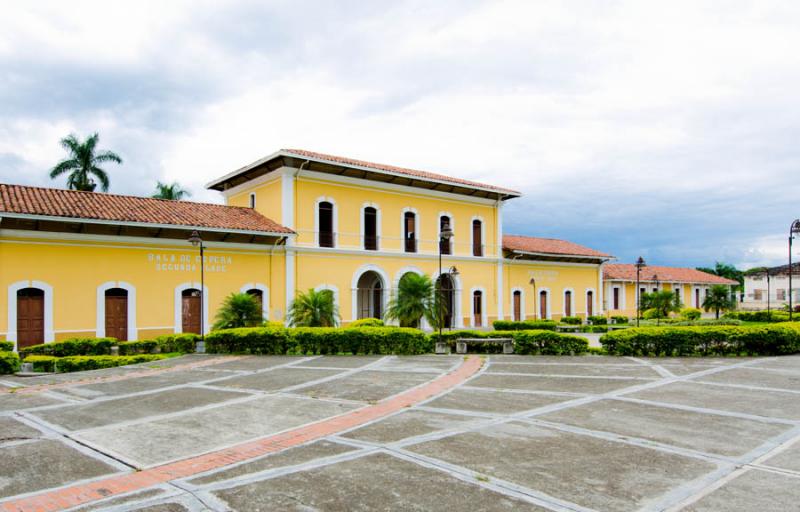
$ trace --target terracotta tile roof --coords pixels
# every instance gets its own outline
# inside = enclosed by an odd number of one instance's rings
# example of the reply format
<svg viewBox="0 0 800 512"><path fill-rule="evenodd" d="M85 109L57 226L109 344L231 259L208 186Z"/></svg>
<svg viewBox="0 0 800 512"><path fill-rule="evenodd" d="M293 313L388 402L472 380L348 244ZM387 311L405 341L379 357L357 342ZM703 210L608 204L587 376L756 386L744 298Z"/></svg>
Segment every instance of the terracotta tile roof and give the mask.
<svg viewBox="0 0 800 512"><path fill-rule="evenodd" d="M351 158L332 155L314 152L301 149L282 149L280 152L308 158L346 165L362 167L431 180L484 189L511 195L516 196L521 196L520 192L509 189L452 177L430 172L359 160Z"/></svg>
<svg viewBox="0 0 800 512"><path fill-rule="evenodd" d="M288 234L292 231L251 209L214 204L185 201L175 201L132 196L4 184L0 184L0 215L7 213L124 222L210 228Z"/></svg>
<svg viewBox="0 0 800 512"><path fill-rule="evenodd" d="M607 258L611 255L564 240L514 235L503 235L503 248L507 250L514 251L549 254L560 255L569 255L600 258Z"/></svg>
<svg viewBox="0 0 800 512"><path fill-rule="evenodd" d="M736 281L725 278L690 268L686 268L659 266L651 266L649 265L642 268L640 276L640 280L650 282L655 281L654 276L657 276L659 282L673 282L692 283L715 284L733 285L740 284ZM606 264L604 267L604 279L611 280L636 281L636 268L634 264Z"/></svg>

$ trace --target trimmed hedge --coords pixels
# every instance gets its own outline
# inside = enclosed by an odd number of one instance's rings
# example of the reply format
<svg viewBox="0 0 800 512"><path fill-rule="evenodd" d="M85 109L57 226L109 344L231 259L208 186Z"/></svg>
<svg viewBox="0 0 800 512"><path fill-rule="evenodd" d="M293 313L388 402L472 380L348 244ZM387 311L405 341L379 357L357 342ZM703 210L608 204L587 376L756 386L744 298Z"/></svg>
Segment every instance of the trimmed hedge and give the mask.
<svg viewBox="0 0 800 512"><path fill-rule="evenodd" d="M18 372L20 367L20 359L18 354L14 352L8 351L0 351L0 374L12 374Z"/></svg>
<svg viewBox="0 0 800 512"><path fill-rule="evenodd" d="M561 323L565 324L574 325L578 325L582 324L582 320L580 317L574 316L565 316L560 319Z"/></svg>
<svg viewBox="0 0 800 512"><path fill-rule="evenodd" d="M600 342L609 353L618 355L673 356L712 355L786 355L800 352L800 323L763 326L677 326L633 328L611 332L601 337Z"/></svg>
<svg viewBox="0 0 800 512"><path fill-rule="evenodd" d="M34 364L34 370L39 371L65 373L115 367L154 361L174 356L170 354L141 354L143 355L125 356L111 356L107 355L91 356L73 356L59 357L36 355L32 355L25 358L23 362L29 362Z"/></svg>
<svg viewBox="0 0 800 512"><path fill-rule="evenodd" d="M789 321L789 316L788 311L776 310L769 311L733 311L724 314L723 318L729 319L733 319L750 322L785 322Z"/></svg>
<svg viewBox="0 0 800 512"><path fill-rule="evenodd" d="M111 351L111 347L117 344L116 338L105 337L107 338L72 338L57 342L35 345L23 348L19 352L23 358L29 355L47 355L61 357L83 355L108 355Z"/></svg>
<svg viewBox="0 0 800 512"><path fill-rule="evenodd" d="M175 352L182 353L194 353L196 348L196 343L201 339L200 335L192 333L185 333L181 334L176 334L164 335L156 337L155 340L159 346L162 353L171 353Z"/></svg>
<svg viewBox="0 0 800 512"><path fill-rule="evenodd" d="M8 341L0 341L0 352L12 352L14 349L14 342Z"/></svg>
<svg viewBox="0 0 800 512"><path fill-rule="evenodd" d="M355 327L382 327L386 325L383 320L376 318L363 318L365 319L360 319L350 323L348 327L352 328Z"/></svg>
<svg viewBox="0 0 800 512"><path fill-rule="evenodd" d="M498 331L530 330L543 330L556 331L556 322L547 320L535 320L513 321L497 320L493 322L493 328Z"/></svg>
<svg viewBox="0 0 800 512"><path fill-rule="evenodd" d="M515 353L520 354L561 355L582 354L588 352L589 348L588 340L582 337L545 331L519 331L514 334L514 345Z"/></svg>
<svg viewBox="0 0 800 512"><path fill-rule="evenodd" d="M290 354L337 354L341 353L360 354L394 354L411 355L431 352L433 347L424 333L416 329L393 327L356 327L338 328L301 327L292 329L278 328L246 328L219 330L206 335L206 351L210 353Z"/></svg>
<svg viewBox="0 0 800 512"><path fill-rule="evenodd" d="M588 319L589 323L593 325L607 325L608 321L608 320L605 316L597 315L592 315L594 316L589 316ZM627 323L627 317L622 317L625 318Z"/></svg>
<svg viewBox="0 0 800 512"><path fill-rule="evenodd" d="M629 322L629 318L628 316L620 315L615 315L610 317L610 320L615 324L628 324Z"/></svg>

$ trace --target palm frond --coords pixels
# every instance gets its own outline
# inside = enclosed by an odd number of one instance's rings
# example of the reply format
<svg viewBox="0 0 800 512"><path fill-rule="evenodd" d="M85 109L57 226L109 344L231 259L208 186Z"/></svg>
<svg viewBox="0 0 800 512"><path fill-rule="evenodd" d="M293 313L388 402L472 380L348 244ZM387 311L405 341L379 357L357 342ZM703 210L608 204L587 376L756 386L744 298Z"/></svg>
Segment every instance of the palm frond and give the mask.
<svg viewBox="0 0 800 512"><path fill-rule="evenodd" d="M90 172L97 177L100 182L101 188L104 192L109 190L110 183L109 178L106 172L102 169L98 167L93 165Z"/></svg>
<svg viewBox="0 0 800 512"><path fill-rule="evenodd" d="M110 161L119 164L123 163L121 157L114 152L110 151L102 151L96 155L94 161L97 163L101 163Z"/></svg>
<svg viewBox="0 0 800 512"><path fill-rule="evenodd" d="M72 158L63 160L56 165L50 172L50 177L55 178L64 173L72 170L80 168L80 163L76 159Z"/></svg>

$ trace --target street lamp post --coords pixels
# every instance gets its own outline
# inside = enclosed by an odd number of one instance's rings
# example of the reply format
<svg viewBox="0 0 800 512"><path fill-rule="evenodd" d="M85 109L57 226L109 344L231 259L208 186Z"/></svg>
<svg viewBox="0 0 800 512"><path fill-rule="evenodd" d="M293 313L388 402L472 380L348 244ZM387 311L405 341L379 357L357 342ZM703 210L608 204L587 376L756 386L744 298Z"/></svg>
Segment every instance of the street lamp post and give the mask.
<svg viewBox="0 0 800 512"><path fill-rule="evenodd" d="M204 341L204 303L205 299L204 294L204 243L198 231L194 230L191 234L188 240L193 246L198 247L199 245L200 253L200 270L201 278L200 301L200 336L202 341Z"/></svg>
<svg viewBox="0 0 800 512"><path fill-rule="evenodd" d="M537 301L536 286L536 282L534 277L531 277L529 282L533 287L533 319L537 321Z"/></svg>
<svg viewBox="0 0 800 512"><path fill-rule="evenodd" d="M792 245L795 234L800 234L800 219L796 219L792 224L790 228L789 239L789 269L788 267L789 275L789 321L792 321L793 310L792 299L792 276L793 272L792 263Z"/></svg>
<svg viewBox="0 0 800 512"><path fill-rule="evenodd" d="M637 260L635 264L637 271L636 291L635 294L637 299L636 304L637 308L636 311L636 326L639 327L640 314L641 304L641 296L640 279L641 269L646 266L644 259L640 256Z"/></svg>
<svg viewBox="0 0 800 512"><path fill-rule="evenodd" d="M442 277L442 249L444 244L449 244L451 239L453 236L453 232L450 227L449 223L445 223L440 230L439 239L439 279L438 277L439 287L437 300L438 304L438 327L439 335L438 340L441 344L442 340L443 314L442 305L443 307L443 299L442 286L443 282Z"/></svg>
<svg viewBox="0 0 800 512"><path fill-rule="evenodd" d="M770 296L771 292L770 275L769 270L766 271L767 287L767 307L768 317L771 321L771 298ZM791 294L791 289L790 291L790 296Z"/></svg>
<svg viewBox="0 0 800 512"><path fill-rule="evenodd" d="M653 275L653 279L655 282L655 286L656 290L654 291L658 292L660 283L659 284L658 275L656 274ZM657 321L657 326L660 326L660 315L656 317Z"/></svg>

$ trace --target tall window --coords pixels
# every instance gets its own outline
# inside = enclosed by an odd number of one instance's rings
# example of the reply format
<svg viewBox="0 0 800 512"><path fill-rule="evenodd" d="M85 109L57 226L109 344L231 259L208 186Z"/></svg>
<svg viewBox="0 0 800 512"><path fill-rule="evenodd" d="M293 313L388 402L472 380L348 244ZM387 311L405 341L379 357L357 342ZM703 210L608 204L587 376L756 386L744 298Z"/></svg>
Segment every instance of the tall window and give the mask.
<svg viewBox="0 0 800 512"><path fill-rule="evenodd" d="M522 295L521 291L517 290L513 292L513 315L514 321L521 321L521 305Z"/></svg>
<svg viewBox="0 0 800 512"><path fill-rule="evenodd" d="M473 256L483 256L482 229L482 221L475 219L472 223Z"/></svg>
<svg viewBox="0 0 800 512"><path fill-rule="evenodd" d="M695 289L695 307L699 308L701 306L700 293L700 289Z"/></svg>
<svg viewBox="0 0 800 512"><path fill-rule="evenodd" d="M473 318L474 326L478 327L482 327L482 299L483 295L481 291L473 291Z"/></svg>
<svg viewBox="0 0 800 512"><path fill-rule="evenodd" d="M564 291L564 312L565 316L572 316L572 291Z"/></svg>
<svg viewBox="0 0 800 512"><path fill-rule="evenodd" d="M364 250L377 250L378 246L377 227L377 210L371 206L364 209Z"/></svg>
<svg viewBox="0 0 800 512"><path fill-rule="evenodd" d="M548 319L549 315L548 314L548 296L547 291L541 291L539 299L540 307L540 319Z"/></svg>
<svg viewBox="0 0 800 512"><path fill-rule="evenodd" d="M319 247L334 247L333 214L333 205L329 202L326 201L319 203L318 210L319 232Z"/></svg>
<svg viewBox="0 0 800 512"><path fill-rule="evenodd" d="M416 222L416 215L412 212L404 212L404 234L405 252L413 253L417 252Z"/></svg>
<svg viewBox="0 0 800 512"><path fill-rule="evenodd" d="M594 315L593 308L594 299L593 295L593 291L587 291L586 296L586 308L587 316L592 316Z"/></svg>
<svg viewBox="0 0 800 512"><path fill-rule="evenodd" d="M452 240L442 240L441 237L439 242L441 254L450 255L452 252L451 248L452 246ZM440 233L447 227L451 227L450 217L446 216L440 216Z"/></svg>
<svg viewBox="0 0 800 512"><path fill-rule="evenodd" d="M255 208L256 204L256 194L254 193L250 193L249 196L249 206L251 209Z"/></svg>
<svg viewBox="0 0 800 512"><path fill-rule="evenodd" d="M618 310L620 309L620 288L618 287L614 287L613 290L613 309Z"/></svg>

